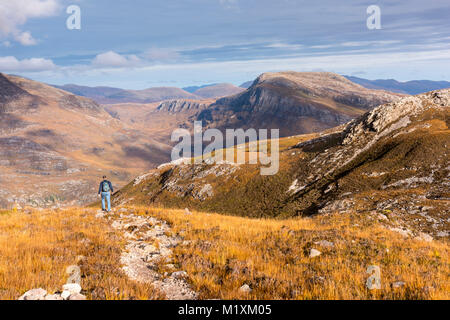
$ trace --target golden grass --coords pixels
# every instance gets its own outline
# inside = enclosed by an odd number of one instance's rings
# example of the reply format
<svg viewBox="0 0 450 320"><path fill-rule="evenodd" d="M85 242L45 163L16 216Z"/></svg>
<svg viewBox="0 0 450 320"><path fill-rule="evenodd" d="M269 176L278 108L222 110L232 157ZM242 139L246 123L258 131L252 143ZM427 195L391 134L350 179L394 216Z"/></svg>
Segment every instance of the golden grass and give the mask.
<svg viewBox="0 0 450 320"><path fill-rule="evenodd" d="M176 252L178 266L189 273L190 280L202 299L450 299L449 264L449 243L439 241L427 242L411 239L405 239L400 235L381 227L377 223L353 214L340 214L310 218L302 218L286 220L252 219L196 212L192 215L186 215L182 210L152 209L137 209L142 214L153 215L171 222L173 231L192 241L192 245L177 247ZM381 269L382 290L369 291L364 284L369 276L366 272L369 265L378 265ZM249 295L241 294L237 288L247 283L253 290ZM325 248L313 243L321 240L328 240L336 245L331 248ZM308 258L311 247L320 250L322 255L315 258ZM392 283L402 281L407 284L401 288L392 288Z"/></svg>
<svg viewBox="0 0 450 320"><path fill-rule="evenodd" d="M172 226L172 233L180 235L190 242L174 249L176 269L188 271L189 280L202 299L450 299L449 244L444 241L427 242L404 238L400 235L385 229L373 220L354 214L340 214L284 220L254 219L196 212L187 216L184 211L141 207L135 209L137 214L154 216L168 221ZM16 299L28 289L42 287L51 293L59 290L66 280L65 270L67 266L79 263L83 274L82 286L89 299L155 299L164 298L150 286L130 281L121 271L119 257L125 243L120 233L113 230L106 221L95 219L95 210L83 209L32 211L28 213L20 211L0 211L0 299ZM364 284L369 276L365 270L371 265L378 265L381 269L382 290L369 291ZM237 289L246 283L254 290L249 294L243 294ZM311 247L320 250L323 254L315 258L308 258ZM334 242L334 247L323 247L314 243L321 240ZM392 282L403 281L406 285L400 288L392 288Z"/></svg>
<svg viewBox="0 0 450 320"><path fill-rule="evenodd" d="M154 299L162 297L150 286L136 283L129 280L120 268L120 254L125 242L120 234L111 229L107 223L94 217L96 211L81 209L61 210L23 211L0 211L0 299L16 299L25 292L34 288L42 288L51 293L59 291L67 279L65 271L68 266L79 263L82 273L82 281L81 285L88 299Z"/></svg>

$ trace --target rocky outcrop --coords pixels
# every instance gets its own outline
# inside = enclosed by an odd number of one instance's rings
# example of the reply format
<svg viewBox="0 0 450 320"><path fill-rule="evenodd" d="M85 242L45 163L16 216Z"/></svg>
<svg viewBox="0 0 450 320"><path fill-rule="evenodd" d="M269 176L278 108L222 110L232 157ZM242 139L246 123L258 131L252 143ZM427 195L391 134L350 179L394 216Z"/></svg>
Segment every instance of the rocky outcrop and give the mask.
<svg viewBox="0 0 450 320"><path fill-rule="evenodd" d="M0 74L0 113L6 111L1 108L1 106L2 106L9 102L19 98L23 96L30 96L27 92L19 87L13 83L6 77L1 73Z"/></svg>
<svg viewBox="0 0 450 320"><path fill-rule="evenodd" d="M161 103L156 110L159 112L175 113L188 112L197 112L202 110L208 107L209 105L210 104L199 102L201 101L187 100L170 100Z"/></svg>

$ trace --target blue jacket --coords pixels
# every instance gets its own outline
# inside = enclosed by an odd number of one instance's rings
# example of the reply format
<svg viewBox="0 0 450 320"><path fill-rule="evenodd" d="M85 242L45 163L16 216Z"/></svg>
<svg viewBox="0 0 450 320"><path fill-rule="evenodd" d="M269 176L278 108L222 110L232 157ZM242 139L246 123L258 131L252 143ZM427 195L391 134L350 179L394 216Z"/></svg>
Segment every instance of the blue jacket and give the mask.
<svg viewBox="0 0 450 320"><path fill-rule="evenodd" d="M99 192L99 194L104 191L102 189L103 185L103 182L107 182L109 184L110 192L113 193L113 187L111 182L107 180L102 180L104 181L100 182L98 194Z"/></svg>

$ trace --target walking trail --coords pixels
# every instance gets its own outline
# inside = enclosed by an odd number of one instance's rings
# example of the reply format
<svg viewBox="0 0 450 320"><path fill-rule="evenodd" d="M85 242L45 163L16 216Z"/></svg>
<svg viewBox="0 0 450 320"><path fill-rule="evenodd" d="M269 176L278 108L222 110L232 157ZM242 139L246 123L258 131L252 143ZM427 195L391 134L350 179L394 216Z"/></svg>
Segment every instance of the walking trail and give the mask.
<svg viewBox="0 0 450 320"><path fill-rule="evenodd" d="M155 288L163 293L168 300L193 300L197 298L197 293L192 290L190 286L186 281L187 273L183 271L175 271L175 267L171 264L172 258L172 249L182 242L182 238L170 235L170 227L166 221L159 220L153 217L137 216L130 210L123 208L113 215L105 214L99 210L96 216L98 218L106 218L110 221L113 228L124 232L124 235L128 241L121 256L121 262L124 271L130 279L140 282L152 284ZM171 269L174 271L163 275L157 272L157 265L163 263L167 269Z"/></svg>

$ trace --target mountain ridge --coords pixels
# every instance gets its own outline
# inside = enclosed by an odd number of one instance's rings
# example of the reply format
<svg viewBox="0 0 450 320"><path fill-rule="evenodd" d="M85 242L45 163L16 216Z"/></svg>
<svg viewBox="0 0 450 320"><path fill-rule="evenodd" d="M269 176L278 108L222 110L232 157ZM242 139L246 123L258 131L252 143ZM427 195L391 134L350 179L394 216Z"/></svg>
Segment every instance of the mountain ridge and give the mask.
<svg viewBox="0 0 450 320"><path fill-rule="evenodd" d="M261 74L246 91L235 95L219 99L213 104L199 113L196 120L203 120L209 127L226 128L280 128L282 136L318 131L342 124L378 105L400 98L403 95L382 91L366 89L335 73L318 73L279 72Z"/></svg>
<svg viewBox="0 0 450 320"><path fill-rule="evenodd" d="M371 89L388 90L394 92L402 93L406 94L415 95L441 89L450 88L450 82L446 81L415 80L403 82L398 81L394 79L387 79L369 80L352 76L344 76L349 80Z"/></svg>

